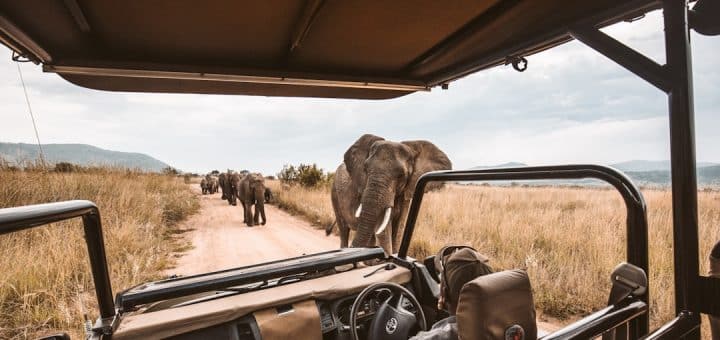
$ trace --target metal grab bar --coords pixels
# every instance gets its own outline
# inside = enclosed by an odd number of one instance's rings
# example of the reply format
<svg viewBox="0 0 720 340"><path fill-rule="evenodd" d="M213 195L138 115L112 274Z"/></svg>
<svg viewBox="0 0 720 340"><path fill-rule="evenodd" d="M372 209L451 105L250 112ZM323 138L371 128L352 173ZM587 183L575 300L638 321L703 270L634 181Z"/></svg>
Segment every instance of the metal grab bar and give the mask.
<svg viewBox="0 0 720 340"><path fill-rule="evenodd" d="M648 226L646 212L646 203L641 193L627 176L615 169L605 166L589 164L544 166L479 170L441 171L426 173L418 179L406 222L398 257L406 258L414 230L424 194L425 188L429 182L444 181L491 181L514 180L546 180L595 178L603 181L611 185L619 192L625 203L627 216L626 223L627 241L626 239L627 261L639 267L648 273ZM642 315L637 325L631 325L630 332L638 336L649 333L649 321L647 315ZM640 298L646 305L649 300L649 286L647 293Z"/></svg>
<svg viewBox="0 0 720 340"><path fill-rule="evenodd" d="M85 200L74 200L61 202L23 206L19 207L0 209L0 235L11 233L73 218L82 217L85 237L90 260L92 274L101 318L104 319L113 317L116 313L114 307L112 291L107 264L100 215L97 206L92 202Z"/></svg>
<svg viewBox="0 0 720 340"><path fill-rule="evenodd" d="M647 315L648 305L641 301L635 301L623 306L609 306L540 339L543 340L570 339L591 339L599 336L606 332L616 328L637 318Z"/></svg>

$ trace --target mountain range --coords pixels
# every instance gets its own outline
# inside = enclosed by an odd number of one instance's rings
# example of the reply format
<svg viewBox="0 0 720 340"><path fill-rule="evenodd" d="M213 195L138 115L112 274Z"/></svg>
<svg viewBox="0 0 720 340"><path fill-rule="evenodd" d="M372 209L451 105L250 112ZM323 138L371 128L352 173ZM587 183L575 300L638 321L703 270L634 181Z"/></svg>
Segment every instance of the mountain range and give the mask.
<svg viewBox="0 0 720 340"><path fill-rule="evenodd" d="M670 160L653 161L649 160L631 160L631 161L609 164L609 166L621 171L631 178L635 184L642 186L662 187L666 187L670 185ZM709 162L697 162L697 168L698 184L701 186L720 186L720 164ZM545 185L549 184L562 185L597 185L601 182L593 180L564 180L562 181L533 181L523 182L523 184L540 184ZM477 166L470 169L494 169L510 167L525 167L529 165L519 162L510 162L497 165L483 166ZM497 182L501 185L507 185L509 182Z"/></svg>
<svg viewBox="0 0 720 340"><path fill-rule="evenodd" d="M53 164L61 162L67 162L79 165L88 166L114 166L147 171L159 172L169 165L148 155L140 153L115 151L103 149L91 145L83 144L43 144L42 147L46 161ZM0 158L8 162L16 164L35 161L38 157L38 145L34 144L16 143L4 143L0 142Z"/></svg>

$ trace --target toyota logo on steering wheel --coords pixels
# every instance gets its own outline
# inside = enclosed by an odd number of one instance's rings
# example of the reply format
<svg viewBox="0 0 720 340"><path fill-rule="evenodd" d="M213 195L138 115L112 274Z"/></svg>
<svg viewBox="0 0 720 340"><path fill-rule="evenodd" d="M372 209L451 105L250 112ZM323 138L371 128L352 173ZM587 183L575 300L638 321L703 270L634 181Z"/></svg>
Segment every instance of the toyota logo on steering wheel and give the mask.
<svg viewBox="0 0 720 340"><path fill-rule="evenodd" d="M397 319L393 317L388 320L385 327L387 334L392 334L396 331L398 324L398 323Z"/></svg>

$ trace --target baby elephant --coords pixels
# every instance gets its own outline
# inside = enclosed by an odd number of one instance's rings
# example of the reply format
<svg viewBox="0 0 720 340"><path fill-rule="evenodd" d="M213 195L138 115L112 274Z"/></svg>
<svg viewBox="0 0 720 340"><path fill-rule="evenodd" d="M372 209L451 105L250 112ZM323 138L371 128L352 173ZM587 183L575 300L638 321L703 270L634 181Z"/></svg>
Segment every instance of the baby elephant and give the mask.
<svg viewBox="0 0 720 340"><path fill-rule="evenodd" d="M274 199L272 192L270 188L266 187L264 193L264 199L266 203L273 203Z"/></svg>
<svg viewBox="0 0 720 340"><path fill-rule="evenodd" d="M206 178L203 178L200 183L201 190L203 195L210 193L210 189L208 181L207 182Z"/></svg>

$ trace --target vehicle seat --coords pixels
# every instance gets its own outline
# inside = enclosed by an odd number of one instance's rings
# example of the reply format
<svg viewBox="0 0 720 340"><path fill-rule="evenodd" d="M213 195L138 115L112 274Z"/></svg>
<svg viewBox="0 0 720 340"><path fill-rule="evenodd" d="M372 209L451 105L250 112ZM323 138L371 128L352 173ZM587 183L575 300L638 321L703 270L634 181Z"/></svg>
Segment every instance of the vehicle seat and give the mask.
<svg viewBox="0 0 720 340"><path fill-rule="evenodd" d="M459 339L514 339L523 340L537 339L537 332L536 317L530 281L526 271L517 269L499 272L481 276L465 284L461 290L457 308L457 322Z"/></svg>

